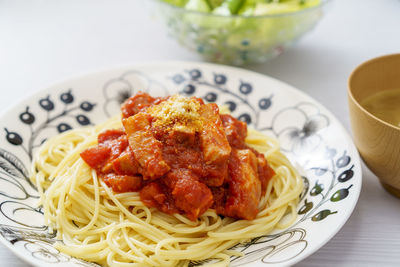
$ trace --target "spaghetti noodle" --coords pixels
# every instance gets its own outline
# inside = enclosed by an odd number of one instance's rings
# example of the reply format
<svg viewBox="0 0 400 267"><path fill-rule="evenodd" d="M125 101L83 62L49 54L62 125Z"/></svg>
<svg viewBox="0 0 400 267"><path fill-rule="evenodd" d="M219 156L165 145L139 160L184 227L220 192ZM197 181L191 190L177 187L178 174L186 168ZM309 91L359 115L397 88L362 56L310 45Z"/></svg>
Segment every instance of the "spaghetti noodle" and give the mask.
<svg viewBox="0 0 400 267"><path fill-rule="evenodd" d="M41 196L40 203L43 207L45 220L51 230L57 230L57 238L63 241L55 243L56 248L69 255L106 266L187 266L190 261L198 261L206 259L216 259L210 266L228 266L231 255L240 255L240 253L228 249L236 244L268 233L274 229L288 228L295 220L298 198L303 188L302 179L286 157L280 151L278 141L252 129L248 130L246 144L264 154L268 162L275 172L275 176L270 180L258 206L259 211L255 219L247 220L219 216L214 209L208 209L194 221L179 213L167 214L154 207L150 208L143 204L138 192L115 193L99 178L97 173L86 164L79 155L82 151L97 144L97 135L104 130L122 127L120 117L114 117L101 125L69 131L49 139L39 150L33 162L31 179L36 185Z"/></svg>

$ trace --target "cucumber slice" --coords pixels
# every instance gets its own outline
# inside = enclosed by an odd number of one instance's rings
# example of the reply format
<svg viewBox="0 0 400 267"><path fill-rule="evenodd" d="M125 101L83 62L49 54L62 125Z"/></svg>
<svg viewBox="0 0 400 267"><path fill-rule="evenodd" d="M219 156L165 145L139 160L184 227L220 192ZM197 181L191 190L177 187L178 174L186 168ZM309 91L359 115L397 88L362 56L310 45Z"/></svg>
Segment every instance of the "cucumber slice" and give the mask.
<svg viewBox="0 0 400 267"><path fill-rule="evenodd" d="M212 10L213 9L214 9L221 5L224 1L225 0L208 0L208 3Z"/></svg>
<svg viewBox="0 0 400 267"><path fill-rule="evenodd" d="M215 14L224 15L231 15L238 14L238 12L241 7L245 1L243 0L225 0L221 5L214 9L213 13Z"/></svg>
<svg viewBox="0 0 400 267"><path fill-rule="evenodd" d="M186 3L185 8L185 9L195 11L208 13L211 12L211 9L206 0L190 0Z"/></svg>

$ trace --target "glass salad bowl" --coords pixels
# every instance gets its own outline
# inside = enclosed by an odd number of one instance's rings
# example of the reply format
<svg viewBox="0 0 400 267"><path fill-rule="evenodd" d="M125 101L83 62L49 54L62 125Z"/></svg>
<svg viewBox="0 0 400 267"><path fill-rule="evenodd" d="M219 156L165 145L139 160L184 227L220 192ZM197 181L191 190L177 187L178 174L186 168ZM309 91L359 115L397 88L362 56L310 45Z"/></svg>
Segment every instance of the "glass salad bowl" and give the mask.
<svg viewBox="0 0 400 267"><path fill-rule="evenodd" d="M234 65L244 65L254 63L262 63L280 54L302 36L313 28L321 18L324 12L324 8L329 0L321 0L316 5L295 11L288 11L282 13L263 15L222 15L218 14L201 12L187 9L167 3L161 0L156 0L158 11L157 16L165 21L169 34L176 39L182 45L200 54L205 60L220 63Z"/></svg>

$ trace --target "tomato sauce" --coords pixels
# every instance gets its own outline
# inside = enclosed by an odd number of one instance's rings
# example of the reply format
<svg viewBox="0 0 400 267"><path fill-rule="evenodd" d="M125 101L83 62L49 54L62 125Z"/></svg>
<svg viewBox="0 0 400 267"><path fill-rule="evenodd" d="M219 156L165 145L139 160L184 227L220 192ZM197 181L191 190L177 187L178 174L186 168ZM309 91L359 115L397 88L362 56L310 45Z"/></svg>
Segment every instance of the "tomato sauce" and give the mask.
<svg viewBox="0 0 400 267"><path fill-rule="evenodd" d="M159 98L140 92L126 101L122 106L122 121L125 129L107 130L99 134L97 146L86 149L81 154L82 159L95 170L104 182L115 192L139 192L142 202L149 207L154 207L169 214L176 213L185 214L190 220L195 220L209 208L213 208L221 215L250 220L255 218L258 213L258 204L274 172L263 155L245 144L247 125L228 114L220 115L216 104L206 104L199 98L168 97Z"/></svg>

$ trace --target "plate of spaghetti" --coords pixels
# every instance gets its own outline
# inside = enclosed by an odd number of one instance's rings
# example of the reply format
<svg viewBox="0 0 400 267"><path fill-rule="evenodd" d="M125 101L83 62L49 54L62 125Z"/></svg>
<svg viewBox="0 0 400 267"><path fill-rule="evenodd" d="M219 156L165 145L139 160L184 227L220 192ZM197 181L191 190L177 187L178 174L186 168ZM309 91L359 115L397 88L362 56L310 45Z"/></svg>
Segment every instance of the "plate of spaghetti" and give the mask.
<svg viewBox="0 0 400 267"><path fill-rule="evenodd" d="M17 255L35 266L285 266L295 264L319 249L337 233L349 217L355 206L361 189L361 174L359 158L353 143L336 118L320 104L295 88L267 76L235 68L203 63L179 62L161 62L138 65L91 74L60 83L40 92L19 104L1 116L0 159L0 240Z"/></svg>

